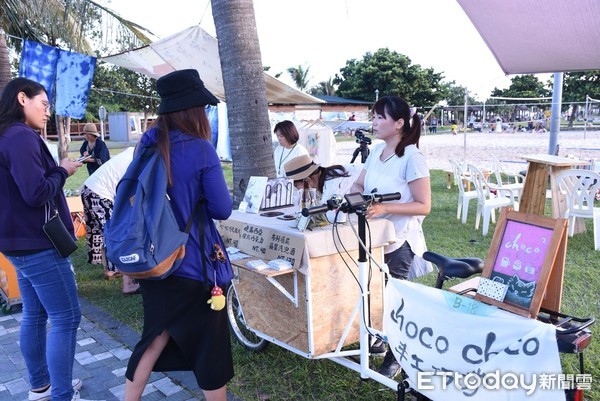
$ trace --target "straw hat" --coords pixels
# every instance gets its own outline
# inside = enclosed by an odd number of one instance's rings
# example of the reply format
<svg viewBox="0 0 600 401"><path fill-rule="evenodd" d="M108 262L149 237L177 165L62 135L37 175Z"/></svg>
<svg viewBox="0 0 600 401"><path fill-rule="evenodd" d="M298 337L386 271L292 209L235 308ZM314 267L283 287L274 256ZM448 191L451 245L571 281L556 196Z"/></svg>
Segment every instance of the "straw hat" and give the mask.
<svg viewBox="0 0 600 401"><path fill-rule="evenodd" d="M96 125L93 123L86 123L84 127L82 133L85 134L91 134L97 137L101 136L100 135L97 130Z"/></svg>
<svg viewBox="0 0 600 401"><path fill-rule="evenodd" d="M286 175L286 177L295 181L297 180L301 180L308 177L318 169L320 165L313 162L311 158L307 155L302 155L294 158L284 164L284 168Z"/></svg>

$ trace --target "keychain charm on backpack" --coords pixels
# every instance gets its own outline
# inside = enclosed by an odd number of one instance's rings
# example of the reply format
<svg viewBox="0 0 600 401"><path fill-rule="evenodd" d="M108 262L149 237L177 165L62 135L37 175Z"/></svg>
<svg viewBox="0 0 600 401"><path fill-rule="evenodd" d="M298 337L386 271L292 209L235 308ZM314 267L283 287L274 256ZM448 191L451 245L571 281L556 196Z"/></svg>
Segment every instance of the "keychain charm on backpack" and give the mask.
<svg viewBox="0 0 600 401"><path fill-rule="evenodd" d="M211 298L206 303L211 305L211 309L216 311L220 311L225 307L225 303L226 299L221 288L216 284L216 271L215 274L215 285L211 291Z"/></svg>

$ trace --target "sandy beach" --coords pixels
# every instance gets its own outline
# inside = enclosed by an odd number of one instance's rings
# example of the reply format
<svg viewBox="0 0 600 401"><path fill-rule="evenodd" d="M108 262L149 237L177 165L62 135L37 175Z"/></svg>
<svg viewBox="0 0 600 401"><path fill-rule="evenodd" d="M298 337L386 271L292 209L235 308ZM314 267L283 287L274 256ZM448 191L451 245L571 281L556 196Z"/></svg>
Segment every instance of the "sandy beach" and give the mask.
<svg viewBox="0 0 600 401"><path fill-rule="evenodd" d="M500 160L504 169L509 172L518 172L527 169L527 164L521 156L533 154L548 154L549 142L549 133L519 133L467 133L466 142L463 134L455 135L448 134L426 135L421 136L420 148L427 157L430 169L451 169L449 158L461 161L464 160L482 167L491 167L493 163L493 154ZM600 131L588 131L584 137L584 131L561 131L558 136L559 156L574 157L588 160L595 159L600 162ZM353 142L337 142L339 162L347 163L351 160L353 151L358 145ZM372 147L379 140L374 140Z"/></svg>

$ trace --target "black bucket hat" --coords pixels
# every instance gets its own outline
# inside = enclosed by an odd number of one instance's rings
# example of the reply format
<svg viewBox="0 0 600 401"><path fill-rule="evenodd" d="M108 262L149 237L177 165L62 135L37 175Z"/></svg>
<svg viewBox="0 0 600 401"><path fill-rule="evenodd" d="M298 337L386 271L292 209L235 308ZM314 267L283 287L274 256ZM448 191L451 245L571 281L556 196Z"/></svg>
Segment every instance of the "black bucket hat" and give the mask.
<svg viewBox="0 0 600 401"><path fill-rule="evenodd" d="M172 72L162 77L157 80L157 90L161 100L157 114L164 114L188 109L194 107L210 105L216 105L219 101L205 86L199 75L198 71L194 69L186 69Z"/></svg>

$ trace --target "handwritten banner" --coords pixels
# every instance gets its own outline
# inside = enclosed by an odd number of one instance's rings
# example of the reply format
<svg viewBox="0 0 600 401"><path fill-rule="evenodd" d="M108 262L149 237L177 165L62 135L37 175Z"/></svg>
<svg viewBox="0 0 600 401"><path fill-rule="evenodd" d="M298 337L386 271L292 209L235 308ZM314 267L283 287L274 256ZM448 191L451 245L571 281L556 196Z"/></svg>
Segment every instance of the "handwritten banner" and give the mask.
<svg viewBox="0 0 600 401"><path fill-rule="evenodd" d="M561 368L554 327L532 319L528 319L456 294L450 303L442 291L404 280L390 279L386 286L383 330L389 341L390 348L406 373L411 386L432 400L504 401L508 400L565 401L562 389L544 387L543 378L561 373ZM517 381L504 382L506 378Z"/></svg>

